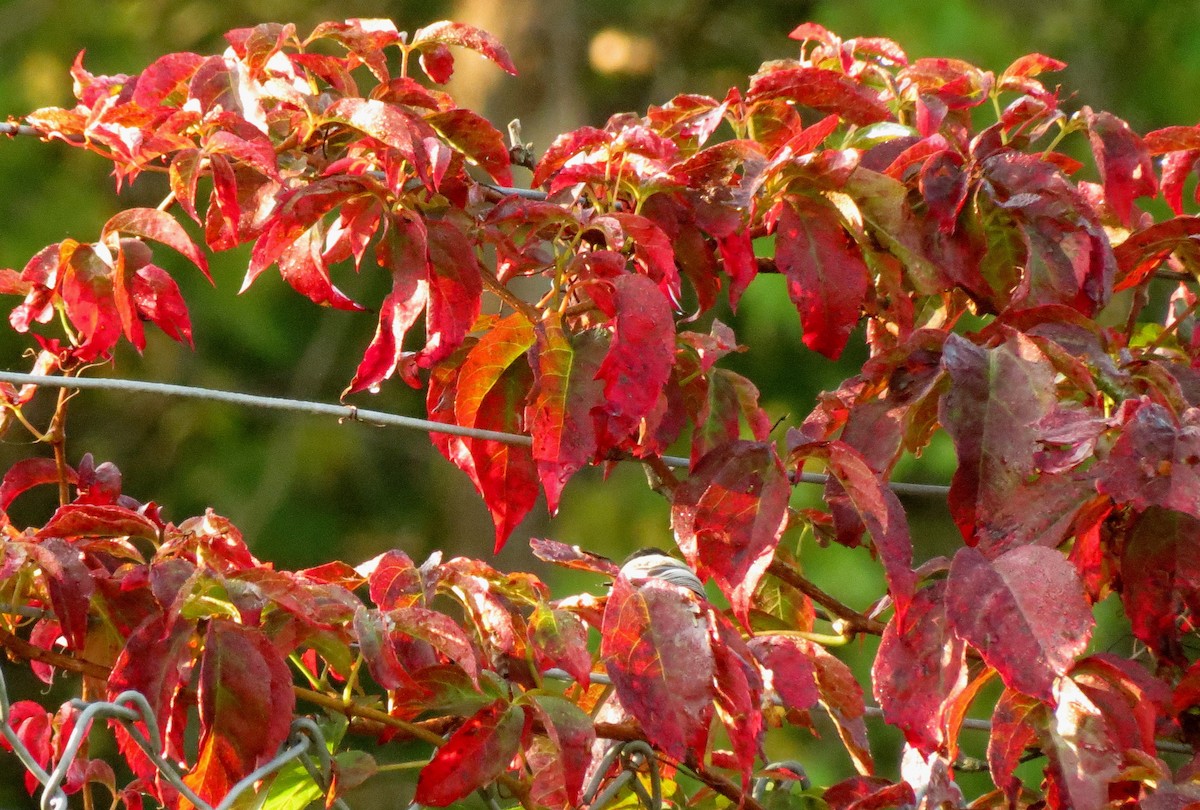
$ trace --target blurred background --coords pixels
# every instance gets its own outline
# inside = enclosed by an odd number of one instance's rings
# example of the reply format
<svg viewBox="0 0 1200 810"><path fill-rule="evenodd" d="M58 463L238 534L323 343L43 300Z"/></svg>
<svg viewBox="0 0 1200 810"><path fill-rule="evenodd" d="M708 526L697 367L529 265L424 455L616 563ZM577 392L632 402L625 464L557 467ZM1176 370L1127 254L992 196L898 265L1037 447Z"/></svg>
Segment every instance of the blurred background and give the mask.
<svg viewBox="0 0 1200 810"><path fill-rule="evenodd" d="M458 51L451 93L502 128L515 117L538 155L557 134L690 91L721 97L767 60L796 54L787 34L799 22L815 20L844 37L878 35L896 39L911 57L959 57L998 72L1018 56L1037 50L1070 63L1058 79L1077 103L1114 111L1140 131L1200 119L1200 3L1139 0L921 0L602 0L336 0L231 0L0 0L0 116L17 116L41 106L71 106L69 65L81 49L91 73L135 73L156 57L171 51L220 52L225 30L267 21L294 22L303 35L321 20L388 16L406 31L445 17L471 23L494 33L510 50L522 76L514 79L468 52ZM256 555L293 569L338 558L354 564L397 546L419 561L435 550L479 557L505 570L532 570L550 581L559 596L602 584L548 569L529 556L527 537L547 536L619 558L640 545L670 546L668 509L632 465L578 475L567 488L559 516L551 520L540 507L493 560L491 520L465 477L437 454L423 434L183 400L84 392L75 399L68 428L71 461L87 451L122 468L127 494L159 503L176 522L211 507L240 526ZM196 349L181 347L149 329L145 356L122 349L113 373L132 378L334 402L375 329L374 316L321 309L291 291L270 272L239 297L247 256L245 249L214 258L215 289L185 262L163 250L156 254L180 282L192 312ZM91 241L106 219L122 207L158 204L166 187L151 175L117 195L103 161L83 152L26 138L0 142L0 267L20 268L41 247L69 236ZM836 364L806 351L780 278L763 278L753 284L737 314L720 314L752 350L729 363L758 384L770 415L793 425L809 412L817 395L855 372L866 355L857 341ZM812 579L850 604L865 608L883 589L878 567L863 550L812 549L792 532ZM802 759L817 784L827 785L851 772L826 728L824 742L807 735L769 737L768 754ZM951 551L957 542L943 503L909 500L918 561ZM942 440L900 468L897 479L946 483L953 467L953 451ZM357 398L359 406L422 416L422 395L394 382L376 396ZM379 301L381 279L346 272L334 281L358 300ZM26 371L25 344L0 331L0 368ZM53 505L32 495L17 502L14 521L41 524ZM13 429L0 444L0 468L28 454L25 436ZM837 651L865 676L875 645L866 642ZM1120 623L1108 622L1095 646L1123 643ZM795 505L819 504L819 489L800 488ZM372 797L375 806L406 806L394 795ZM962 785L977 794L988 782L964 775ZM3 779L17 791L5 806L23 803L17 780ZM967 754L982 755L983 737L967 743ZM895 758L883 755L883 772L894 776ZM898 741L887 737L880 748L894 750Z"/></svg>

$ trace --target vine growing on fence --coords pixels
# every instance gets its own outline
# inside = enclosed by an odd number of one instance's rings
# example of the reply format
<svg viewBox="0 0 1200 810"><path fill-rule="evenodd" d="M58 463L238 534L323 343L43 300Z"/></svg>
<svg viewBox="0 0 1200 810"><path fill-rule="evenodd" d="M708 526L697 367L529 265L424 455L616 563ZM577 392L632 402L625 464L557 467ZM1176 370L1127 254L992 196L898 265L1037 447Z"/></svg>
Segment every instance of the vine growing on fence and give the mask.
<svg viewBox="0 0 1200 810"><path fill-rule="evenodd" d="M244 287L273 272L314 304L364 312L379 328L346 376L345 402L396 383L425 389L429 420L463 430L431 433L435 447L470 478L493 516L498 550L543 494L552 514L575 473L590 464L641 462L668 503L675 545L722 605L664 578L631 578L594 550L536 539L538 557L614 580L608 596L554 596L535 576L464 558L415 561L399 548L365 562L285 572L255 558L235 526L214 511L174 524L142 493L124 493L118 469L66 444L67 388L0 383L5 431L25 431L47 449L15 464L0 481L0 510L34 486L56 487L61 504L37 526L2 525L0 645L48 682L57 670L81 674L85 698L141 693L153 713L111 728L135 780L127 784L76 747L63 788L139 808L145 797L170 808L219 803L238 781L278 754L298 713L319 713L337 750L326 803L373 775L363 740L417 739L429 745L414 802L447 807L484 788L491 802L566 809L619 797L681 807L961 807L959 738L969 711L992 717L986 764L996 787L973 807L1186 807L1200 798L1190 753L1200 727L1194 619L1200 607L1200 336L1195 327L1198 218L1183 212L1200 152L1200 127L1178 126L1139 135L1113 113L1067 109L1041 76L1064 65L1034 53L997 74L954 59L910 59L894 41L843 39L813 23L794 29L792 57L771 62L722 99L691 95L559 136L531 165L533 192L513 188L512 163L529 152L441 90L464 47L516 74L505 48L485 31L446 21L403 34L388 20L345 20L301 35L277 23L229 32L224 54L166 54L136 75L96 76L74 63L75 107L38 109L3 131L62 140L111 163L118 186L165 172L171 192L159 207L123 209L84 241L65 239L0 275L0 294L19 296L8 322L35 346L31 372L74 380L104 366L121 340L143 350L148 327L190 344L193 331L179 286L155 256L175 250L207 275L209 253L251 245ZM767 273L784 275L809 350L834 358L863 334L871 359L779 439L751 381L721 363L744 346L712 313ZM943 429L958 457L947 500L963 543L948 560L915 544L890 476L904 453L918 453ZM888 589L867 609L845 605L803 575L785 528L809 539L863 549L881 565ZM818 704L832 719L846 753L846 780L806 790L798 770L770 765L770 729L810 727ZM57 763L80 709L17 702L6 720L45 771ZM865 728L868 693L906 742L900 773L877 773ZM1096 604L1119 600L1137 644L1117 652L1090 648ZM822 641L882 635L869 684L861 684ZM354 301L335 285L333 272L386 273L392 288L382 300ZM320 794L274 773L255 788L269 807L301 806ZM807 469L825 472L824 510L792 509L789 497ZM134 734L157 742L194 797L174 787ZM57 396L49 424L33 424L27 406ZM1041 784L1014 776L1025 759L1041 763ZM981 690L999 684L995 706L979 707ZM664 461L670 452L687 457L682 474ZM649 744L616 758L613 743Z"/></svg>

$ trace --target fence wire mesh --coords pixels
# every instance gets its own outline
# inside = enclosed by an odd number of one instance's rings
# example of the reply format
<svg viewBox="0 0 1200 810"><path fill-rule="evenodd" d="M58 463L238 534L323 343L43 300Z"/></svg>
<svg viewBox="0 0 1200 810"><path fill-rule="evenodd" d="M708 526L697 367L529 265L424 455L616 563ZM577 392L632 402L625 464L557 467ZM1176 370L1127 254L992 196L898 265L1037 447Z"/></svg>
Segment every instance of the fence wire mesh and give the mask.
<svg viewBox="0 0 1200 810"><path fill-rule="evenodd" d="M161 777L199 810L228 810L261 781L279 772L294 761L298 761L322 793L329 790L333 774L333 764L323 732L314 720L308 717L293 719L289 736L276 755L235 784L218 804L212 805L197 795L185 782L179 769L163 757L158 721L145 695L137 691L124 691L113 700L95 701L73 700L68 704L79 713L67 741L58 752L58 760L50 771L46 770L12 725L13 713L3 669L0 667L0 733L24 766L41 784L40 810L68 810L68 796L65 785L70 767L84 748L94 720L112 720L124 726L135 743L150 760ZM343 810L350 810L341 799L335 799L330 806ZM148 734L143 734L135 723L145 724Z"/></svg>

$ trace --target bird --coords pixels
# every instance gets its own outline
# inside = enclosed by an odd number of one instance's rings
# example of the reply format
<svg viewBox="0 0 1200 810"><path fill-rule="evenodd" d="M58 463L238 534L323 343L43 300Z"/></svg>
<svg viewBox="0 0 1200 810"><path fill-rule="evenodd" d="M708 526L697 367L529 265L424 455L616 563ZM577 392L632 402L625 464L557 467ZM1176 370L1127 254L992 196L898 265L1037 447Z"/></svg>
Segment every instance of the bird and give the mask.
<svg viewBox="0 0 1200 810"><path fill-rule="evenodd" d="M687 589L702 599L707 599L703 584L693 569L684 562L674 558L661 549L651 547L636 551L624 560L620 568L620 574L636 586L652 580L662 580Z"/></svg>

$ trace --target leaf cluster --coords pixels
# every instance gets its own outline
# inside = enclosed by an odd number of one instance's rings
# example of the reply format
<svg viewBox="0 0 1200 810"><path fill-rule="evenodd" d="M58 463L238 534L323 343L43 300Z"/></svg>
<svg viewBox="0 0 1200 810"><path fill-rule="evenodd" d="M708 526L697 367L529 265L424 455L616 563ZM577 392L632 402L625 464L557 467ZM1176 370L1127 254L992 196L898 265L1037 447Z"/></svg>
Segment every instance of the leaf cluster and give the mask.
<svg viewBox="0 0 1200 810"><path fill-rule="evenodd" d="M911 59L890 39L842 39L813 23L796 28L797 58L771 62L722 99L693 95L559 136L532 167L532 191L513 188L511 147L491 124L437 89L453 72L452 46L470 49L515 74L504 47L466 24L436 23L408 34L379 19L323 24L305 39L287 24L230 31L223 55L167 54L136 76L94 76L75 63L75 108L36 110L22 125L110 160L118 185L163 172L172 192L161 206L119 212L90 244L66 239L0 276L0 292L22 296L9 324L36 339L35 371L74 377L109 359L120 340L144 349L146 321L187 343L192 329L178 284L154 262L152 243L173 248L207 274L207 252L250 246L244 288L271 271L316 305L376 312L379 326L348 380L346 399L397 379L426 392L428 417L459 432L433 434L434 445L473 482L494 518L498 550L543 493L552 514L569 480L585 466L639 460L669 503L674 542L714 599L664 578L628 576L606 559L548 540L534 542L539 557L614 579L609 595L554 598L536 577L461 558L416 563L398 549L366 563L281 572L253 556L235 527L212 512L177 524L122 492L117 468L85 458L72 468L65 449L65 396L45 430L25 415L37 388L3 387L5 427L25 427L55 455L18 462L0 482L0 510L33 486L56 485L61 505L40 527L4 526L0 587L9 606L5 645L48 680L54 668L84 673L89 694L144 693L157 713L163 757L187 765L187 784L213 804L282 745L299 699L352 718L352 733L419 739L436 748L416 782L416 802L444 807L490 785L523 806L581 807L635 766L604 756L612 741L644 740L656 755L627 798L661 777L672 805L884 807L966 805L954 779L964 722L985 686L999 683L986 762L996 788L973 807L1182 806L1197 799L1193 763L1173 768L1160 755L1160 741L1194 744L1200 693L1192 637L1200 590L1200 464L1195 219L1183 202L1200 154L1200 127L1174 127L1140 135L1112 113L1067 109L1039 77L1064 65L1034 53L996 74L955 59ZM721 364L743 346L713 310L737 302L760 274L782 274L808 349L836 358L864 324L869 361L777 442L752 382ZM963 543L950 558L923 559L889 479L904 454L922 452L938 429L950 435L958 461L947 499ZM767 730L784 725L809 728L818 705L831 717L856 775L810 796L766 764ZM887 591L860 613L806 580L783 536L788 527L823 542L868 549L883 569ZM906 745L899 779L876 776L862 685L823 644L881 634L869 690ZM116 738L137 780L118 787L110 770L81 759L73 788L100 781L125 803L184 804L121 727ZM19 703L10 722L41 761L50 763L74 716ZM1123 654L1089 651L1097 602L1119 600L1137 643ZM358 303L333 283L337 267L391 278L383 300ZM791 491L810 465L826 472L823 511L790 508ZM1029 790L1014 772L1030 754L1042 762L1041 792ZM1165 317L1154 317L1151 291L1164 275L1175 282ZM370 774L360 757L327 801ZM1071 137L1091 156L1088 166L1059 149ZM689 462L681 481L663 459L678 450Z"/></svg>

